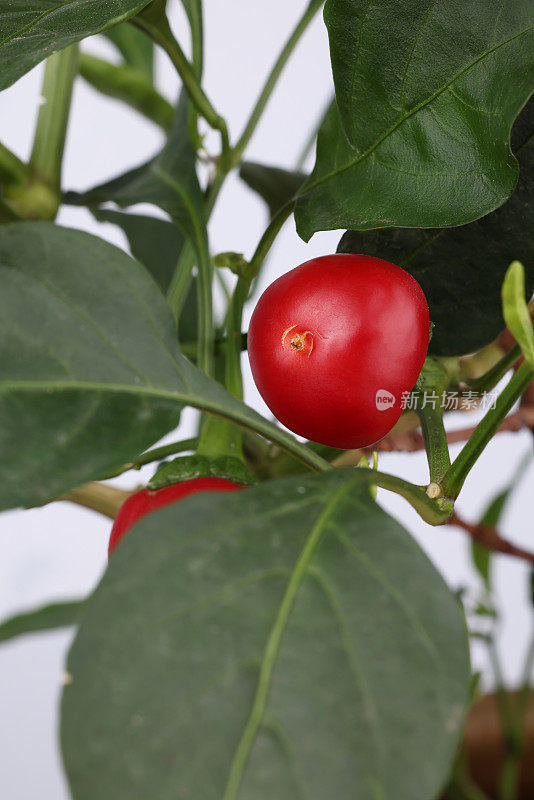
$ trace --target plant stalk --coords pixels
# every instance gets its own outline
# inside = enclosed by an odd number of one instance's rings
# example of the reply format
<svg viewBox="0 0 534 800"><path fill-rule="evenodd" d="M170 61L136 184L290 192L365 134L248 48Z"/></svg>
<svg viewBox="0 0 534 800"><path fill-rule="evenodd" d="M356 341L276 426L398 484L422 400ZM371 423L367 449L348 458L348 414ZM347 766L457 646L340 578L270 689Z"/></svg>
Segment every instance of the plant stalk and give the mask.
<svg viewBox="0 0 534 800"><path fill-rule="evenodd" d="M173 35L167 20L165 16L160 17L148 13L135 16L132 21L152 38L154 42L163 48L173 63L192 102L198 112L212 128L219 131L221 138L223 156L230 150L228 131L224 118L218 114L203 90L198 80L196 68L189 62L179 44Z"/></svg>
<svg viewBox="0 0 534 800"><path fill-rule="evenodd" d="M526 362L522 364L498 397L494 408L489 409L458 456L447 471L441 483L442 489L445 495L453 498L457 497L469 472L515 403L519 399L534 377L534 369Z"/></svg>
<svg viewBox="0 0 534 800"><path fill-rule="evenodd" d="M61 170L74 82L78 69L79 54L77 45L72 45L47 58L42 91L43 102L39 112L30 162L30 166L40 179L58 194L58 206L60 200L59 195L61 184Z"/></svg>
<svg viewBox="0 0 534 800"><path fill-rule="evenodd" d="M257 276L270 249L285 222L293 212L295 202L291 200L279 209L272 218L269 224L261 238L251 259L244 271L244 277L251 281Z"/></svg>
<svg viewBox="0 0 534 800"><path fill-rule="evenodd" d="M421 517L425 521L429 524L435 526L443 524L449 520L452 513L452 505L442 504L439 498L435 500L428 497L425 490L426 487L417 486L396 476L365 468L358 468L358 473L365 475L369 484L387 489L405 498Z"/></svg>
<svg viewBox="0 0 534 800"><path fill-rule="evenodd" d="M212 285L213 281L213 266L209 254L208 245L199 247L198 256L198 276L197 280L198 312L198 338L197 367L206 374L213 377L214 373L214 337Z"/></svg>
<svg viewBox="0 0 534 800"><path fill-rule="evenodd" d="M203 21L202 0L191 0L188 12L191 31L192 55L192 65L198 80L202 78L204 57L203 52L204 47L203 42Z"/></svg>
<svg viewBox="0 0 534 800"><path fill-rule="evenodd" d="M167 300L177 325L193 279L192 273L192 269L195 259L195 251L191 242L187 239L184 243L174 272L166 294ZM195 357L198 348L196 346L195 351Z"/></svg>
<svg viewBox="0 0 534 800"><path fill-rule="evenodd" d="M520 347L516 344L490 369L484 374L477 378L471 379L465 381L469 389L481 393L486 392L494 388L495 386L522 355Z"/></svg>
<svg viewBox="0 0 534 800"><path fill-rule="evenodd" d="M138 71L122 65L115 65L86 53L80 53L80 59L79 70L81 77L97 90L105 95L122 101L162 128L166 131L170 129L174 115L174 108L154 87L152 83L142 74Z"/></svg>
<svg viewBox="0 0 534 800"><path fill-rule="evenodd" d="M95 482L91 482L83 485L57 498L58 501L68 501L91 509L103 515L113 519L126 499L134 493L118 489L114 487Z"/></svg>
<svg viewBox="0 0 534 800"><path fill-rule="evenodd" d="M188 439L155 448L149 450L134 461L123 465L120 469L108 474L101 476L100 480L107 480L118 476L132 469L139 470L145 465L155 461L162 460L168 456L187 451L194 451L198 443L198 437Z"/></svg>
<svg viewBox="0 0 534 800"><path fill-rule="evenodd" d="M422 407L417 409L422 431L429 468L430 482L439 484L451 464L445 427L443 420L443 407L438 403L435 407L430 404L423 403Z"/></svg>
<svg viewBox="0 0 534 800"><path fill-rule="evenodd" d="M275 87L279 77L297 44L312 20L323 4L324 0L310 0L309 3L283 48L268 77L242 134L232 152L232 163L238 164L253 134L267 104Z"/></svg>

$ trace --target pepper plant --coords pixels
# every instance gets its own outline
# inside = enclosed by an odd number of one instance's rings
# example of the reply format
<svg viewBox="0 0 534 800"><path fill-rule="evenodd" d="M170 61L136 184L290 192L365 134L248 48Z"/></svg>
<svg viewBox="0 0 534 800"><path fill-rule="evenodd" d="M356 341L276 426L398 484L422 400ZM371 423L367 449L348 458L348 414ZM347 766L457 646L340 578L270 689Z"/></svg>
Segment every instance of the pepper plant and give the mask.
<svg viewBox="0 0 534 800"><path fill-rule="evenodd" d="M477 542L474 556L490 602L489 549L532 560L495 531L508 488L478 526L460 521L453 507L466 479L490 440L501 428L534 424L527 398L534 376L534 335L527 302L534 289L534 245L530 232L533 144L533 6L531 0L374 0L325 0L324 17L330 44L334 97L317 132L315 165L310 175L246 161L246 150L287 61L323 2L310 0L273 66L239 138L231 139L223 109L215 107L203 84L203 0L182 0L191 30L172 31L165 0L0 1L0 89L5 89L46 58L41 105L30 159L26 164L0 143L0 508L32 507L67 499L114 518L128 494L107 481L149 463L155 472L143 496L152 507L130 520L92 597L16 617L0 627L0 638L74 623L78 629L68 660L61 710L61 746L73 800L177 800L325 800L426 800L485 797L463 767L462 731L473 690L469 661L466 610L404 528L376 503L376 487L402 496L429 525L461 524ZM245 404L241 368L248 347L242 309L255 300L256 279L281 228L291 217L305 243L318 231L340 230L339 253L371 256L395 263L419 282L428 303L432 329L426 361L397 424L384 440L355 451L299 439ZM60 175L74 83L78 75L102 92L136 109L167 132L164 148L133 169L83 193L68 191ZM210 251L208 222L226 178L234 171L266 201L271 217L252 257ZM480 399L504 385L474 430L466 430L460 454L450 461L445 396ZM417 484L377 469L371 453L403 446L408 440L427 449L428 471ZM129 254L98 237L54 224L61 204L86 206L97 220L121 227L129 241ZM498 797L518 798L522 727L508 725L508 758ZM177 103L169 104L154 84L154 49L161 48L175 65ZM122 55L118 65L80 51L78 42L97 33L108 37ZM197 437L159 446L188 406L200 411ZM222 276L233 280L222 325L213 314L213 286ZM172 493L173 502L153 502L155 493L195 479L203 489ZM206 153L201 126L218 132L218 152ZM159 207L165 218L129 212L139 202ZM365 353L348 351L352 371L359 373Z"/></svg>

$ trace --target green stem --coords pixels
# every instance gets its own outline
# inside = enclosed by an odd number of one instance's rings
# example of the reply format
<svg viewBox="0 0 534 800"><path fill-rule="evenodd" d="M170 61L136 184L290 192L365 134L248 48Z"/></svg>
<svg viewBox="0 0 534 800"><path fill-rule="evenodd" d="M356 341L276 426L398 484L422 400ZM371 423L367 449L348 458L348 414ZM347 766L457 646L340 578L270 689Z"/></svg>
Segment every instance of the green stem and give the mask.
<svg viewBox="0 0 534 800"><path fill-rule="evenodd" d="M192 280L191 271L195 261L195 250L190 242L186 242L181 253L167 292L167 300L177 322L181 312ZM221 161L214 180L207 193L206 200L206 219L209 220L217 198L222 187L227 173ZM195 356L198 349L195 350Z"/></svg>
<svg viewBox="0 0 534 800"><path fill-rule="evenodd" d="M243 307L248 296L250 280L239 278L230 302L227 317L227 336L225 348L225 380L226 388L238 399L243 400L243 388L240 359L241 351L241 326ZM230 421L210 415L203 424L197 454L212 458L223 456L233 456L244 461L243 448L243 432L241 427Z"/></svg>
<svg viewBox="0 0 534 800"><path fill-rule="evenodd" d="M199 440L195 437L150 449L133 462L133 468L139 469L144 465L164 458L170 455L185 451L194 450Z"/></svg>
<svg viewBox="0 0 534 800"><path fill-rule="evenodd" d="M243 389L241 369L242 333L242 320L244 305L248 298L252 281L258 274L269 251L281 228L293 210L293 203L289 202L275 214L261 238L251 259L245 270L245 274L239 277L231 299L227 321L226 366L226 388L239 399L243 399Z"/></svg>
<svg viewBox="0 0 534 800"><path fill-rule="evenodd" d="M39 112L31 157L30 165L40 179L59 194L61 183L61 170L70 109L73 85L78 69L78 45L72 45L47 58L42 92L43 102Z"/></svg>
<svg viewBox="0 0 534 800"><path fill-rule="evenodd" d="M27 181L31 173L29 167L7 148L0 143L0 182L5 183L23 183Z"/></svg>
<svg viewBox="0 0 534 800"><path fill-rule="evenodd" d="M90 482L74 489L62 496L56 498L57 501L69 501L96 511L112 519L114 518L122 505L125 501L132 493L110 486L94 482Z"/></svg>
<svg viewBox="0 0 534 800"><path fill-rule="evenodd" d="M291 200L279 209L272 218L267 228L262 236L252 257L248 265L244 271L244 277L250 280L254 279L257 275L272 245L283 225L292 213L294 208L294 201Z"/></svg>
<svg viewBox="0 0 534 800"><path fill-rule="evenodd" d="M202 0L191 0L188 6L188 13L191 31L192 51L192 60L193 68L198 79L201 79L203 71L203 23Z"/></svg>
<svg viewBox="0 0 534 800"><path fill-rule="evenodd" d="M166 131L170 129L174 115L174 108L154 87L150 80L138 71L122 65L115 65L86 53L81 53L79 69L81 77L97 90L107 96L115 98L127 104Z"/></svg>
<svg viewBox="0 0 534 800"><path fill-rule="evenodd" d="M214 335L212 289L213 275L213 266L209 254L207 243L198 248L198 267L197 290L198 312L198 338L197 367L207 375L214 376Z"/></svg>
<svg viewBox="0 0 534 800"><path fill-rule="evenodd" d="M225 384L229 392L239 399L243 400L243 387L240 358L242 347L242 336L241 332L243 308L249 294L251 279L239 277L230 301L227 316L226 326L225 365ZM243 431L239 426L225 419L209 416L203 424L198 450L198 454L211 458L228 455L244 460L243 449Z"/></svg>
<svg viewBox="0 0 534 800"><path fill-rule="evenodd" d="M491 368L480 377L466 380L468 388L479 393L487 392L495 386L522 355L520 347L516 344Z"/></svg>
<svg viewBox="0 0 534 800"><path fill-rule="evenodd" d="M237 282L230 303L227 321L226 362L226 387L237 399L243 399L243 385L241 367L242 337L241 329L244 305L249 295L251 280L240 277Z"/></svg>
<svg viewBox="0 0 534 800"><path fill-rule="evenodd" d="M298 42L317 12L323 4L324 0L311 0L284 46L268 77L260 95L241 136L233 150L232 160L235 165L239 162L253 134L274 89L279 77Z"/></svg>
<svg viewBox="0 0 534 800"><path fill-rule="evenodd" d="M189 341L187 342L180 342L180 348L183 354L191 358L197 359L196 357L198 346L196 341ZM228 336L222 336L215 339L214 346L215 354L226 354L227 350ZM242 332L238 336L237 334L238 344L241 351L247 351L247 334Z"/></svg>
<svg viewBox="0 0 534 800"><path fill-rule="evenodd" d="M143 466L152 462L162 460L168 456L183 452L196 450L199 439L195 437L148 450L134 461L123 465L120 469L101 477L99 480L107 480L118 476L132 469L139 470Z"/></svg>
<svg viewBox="0 0 534 800"><path fill-rule="evenodd" d="M429 468L430 482L440 484L441 480L451 465L445 427L443 421L443 408L439 402L434 406L423 401L422 406L417 411L421 425Z"/></svg>
<svg viewBox="0 0 534 800"><path fill-rule="evenodd" d="M198 80L195 67L189 62L171 31L166 17L148 14L149 6L146 14L141 14L133 18L133 22L150 36L154 42L163 48L173 63L192 102L198 112L208 123L213 129L218 130L221 136L223 155L229 151L229 140L226 122L216 111L203 90Z"/></svg>
<svg viewBox="0 0 534 800"><path fill-rule="evenodd" d="M444 495L456 499L469 472L515 403L523 393L534 377L534 370L529 364L523 363L500 394L493 408L489 409L460 453L447 471L441 484Z"/></svg>
<svg viewBox="0 0 534 800"><path fill-rule="evenodd" d="M168 288L166 296L176 322L178 322L181 313L191 285L192 279L192 269L195 259L195 251L191 241L186 241L183 246L174 272Z"/></svg>
<svg viewBox="0 0 534 800"><path fill-rule="evenodd" d="M426 522L434 526L444 524L451 517L452 509L448 506L442 506L439 499L435 500L428 497L424 487L418 486L392 475L365 468L358 468L358 473L366 476L366 480L370 485L377 486L387 489L405 498L421 517Z"/></svg>

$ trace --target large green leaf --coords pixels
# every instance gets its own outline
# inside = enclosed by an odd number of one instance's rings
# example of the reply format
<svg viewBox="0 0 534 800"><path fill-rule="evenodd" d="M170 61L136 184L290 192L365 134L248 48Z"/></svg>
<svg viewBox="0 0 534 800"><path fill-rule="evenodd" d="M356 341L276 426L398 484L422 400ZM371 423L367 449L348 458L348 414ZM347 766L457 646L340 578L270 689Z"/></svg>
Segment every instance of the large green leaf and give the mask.
<svg viewBox="0 0 534 800"><path fill-rule="evenodd" d="M0 0L0 90L8 87L41 61L57 51L92 34L98 33L136 14L146 5L148 0L54 0Z"/></svg>
<svg viewBox="0 0 534 800"><path fill-rule="evenodd" d="M168 305L145 269L121 250L93 236L41 222L6 224L0 228L0 482L0 508L40 503L134 459L148 446L177 425L180 407L187 404L225 416L283 445L299 449L293 438L232 397L224 388L199 372L179 351L174 323ZM310 453L311 462L321 462Z"/></svg>
<svg viewBox="0 0 534 800"><path fill-rule="evenodd" d="M73 677L63 696L61 735L65 764L74 800L128 799L276 800L378 800L430 800L436 796L448 772L468 690L469 664L465 625L458 604L412 538L371 500L356 471L333 471L318 477L295 477L238 493L195 496L141 520L118 549L102 582L88 604L66 668Z"/></svg>
<svg viewBox="0 0 534 800"><path fill-rule="evenodd" d="M0 508L41 502L130 459L178 424L179 406L175 401L147 397L151 387L185 385L185 375L179 376L172 327L166 324L168 309L154 282L140 265L118 249L88 234L59 228L47 223L23 223L4 226L0 232L0 435L2 458L0 489Z"/></svg>
<svg viewBox="0 0 534 800"><path fill-rule="evenodd" d="M302 190L296 211L297 229L306 241L317 230L348 228L361 230L393 226L414 227L441 227L465 224L495 209L509 197L517 181L518 167L508 145L511 125L534 88L533 33L534 8L531 0L509 0L504 3L485 0L375 0L327 0L324 17L328 26L337 103L326 118L319 135L315 169Z"/></svg>
<svg viewBox="0 0 534 800"><path fill-rule="evenodd" d="M431 318L435 324L429 352L439 355L458 355L476 351L496 338L505 326L502 313L501 288L507 267L513 259L520 259L525 266L526 285L528 297L534 292L534 238L532 225L534 178L534 99L527 105L514 126L512 133L512 144L521 169L517 187L509 201L496 211L469 225L446 229L405 229L391 228L372 231L349 231L341 239L338 252L363 253L387 259L409 271L420 283L428 300Z"/></svg>

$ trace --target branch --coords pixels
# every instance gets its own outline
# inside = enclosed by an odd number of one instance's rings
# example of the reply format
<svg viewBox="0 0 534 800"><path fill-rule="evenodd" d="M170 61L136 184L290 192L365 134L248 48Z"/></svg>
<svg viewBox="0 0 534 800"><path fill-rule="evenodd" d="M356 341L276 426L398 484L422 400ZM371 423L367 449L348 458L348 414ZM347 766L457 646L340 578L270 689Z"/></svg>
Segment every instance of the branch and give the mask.
<svg viewBox="0 0 534 800"><path fill-rule="evenodd" d="M470 471L486 447L508 415L534 378L534 367L526 360L513 375L511 379L501 392L495 403L485 414L441 481L441 489L445 497L456 499Z"/></svg>
<svg viewBox="0 0 534 800"><path fill-rule="evenodd" d="M229 140L227 127L224 118L218 114L208 98L199 82L198 75L198 69L189 62L172 32L163 8L157 4L150 4L143 12L132 19L132 23L147 33L155 43L163 48L174 65L191 100L197 111L213 129L218 130L221 136L223 155L229 151Z"/></svg>
<svg viewBox="0 0 534 800"><path fill-rule="evenodd" d="M30 165L45 184L58 193L57 205L60 201L61 173L74 81L78 71L79 50L76 44L52 54L46 61L42 90L43 103L39 111L30 161Z"/></svg>
<svg viewBox="0 0 534 800"><path fill-rule="evenodd" d="M346 451L332 461L332 466L339 467L356 466L363 455L370 455L373 451L382 452L416 452L424 449L424 439L418 427L418 419L413 419L413 429L403 430L394 430L373 446L363 449ZM502 422L496 433L505 432L517 432L525 428L534 429L534 404L521 406L518 411L511 414ZM477 426L472 426L465 428L447 432L447 441L449 445L464 442L469 439Z"/></svg>
<svg viewBox="0 0 534 800"><path fill-rule="evenodd" d="M233 157L234 163L238 163L252 136L281 74L296 45L323 3L323 0L311 0L283 48L268 77L256 104L242 134L233 151Z"/></svg>
<svg viewBox="0 0 534 800"><path fill-rule="evenodd" d="M463 529L476 541L491 551L508 555L528 561L530 563L534 564L534 553L525 550L516 546L501 536L494 527L490 526L470 523L466 521L454 511L448 523L448 524L455 525Z"/></svg>
<svg viewBox="0 0 534 800"><path fill-rule="evenodd" d="M68 501L89 508L113 519L121 506L129 496L135 492L121 490L111 486L95 482L91 482L83 485L57 498L58 501Z"/></svg>

